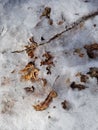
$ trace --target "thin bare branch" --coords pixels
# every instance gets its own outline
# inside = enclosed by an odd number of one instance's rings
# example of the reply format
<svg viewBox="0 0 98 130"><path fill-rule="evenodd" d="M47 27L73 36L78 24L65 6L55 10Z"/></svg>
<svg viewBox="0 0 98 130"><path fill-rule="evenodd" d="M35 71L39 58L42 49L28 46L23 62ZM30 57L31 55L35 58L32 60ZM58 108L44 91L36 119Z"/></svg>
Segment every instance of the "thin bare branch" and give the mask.
<svg viewBox="0 0 98 130"><path fill-rule="evenodd" d="M56 39L66 32L67 32L73 29L78 26L82 23L83 23L88 20L98 15L98 9L97 11L90 13L87 15L83 16L76 21L71 24L70 25L65 27L65 29L61 32L57 34L56 34L47 41L44 43L42 43L38 46L41 46L49 43L53 40Z"/></svg>

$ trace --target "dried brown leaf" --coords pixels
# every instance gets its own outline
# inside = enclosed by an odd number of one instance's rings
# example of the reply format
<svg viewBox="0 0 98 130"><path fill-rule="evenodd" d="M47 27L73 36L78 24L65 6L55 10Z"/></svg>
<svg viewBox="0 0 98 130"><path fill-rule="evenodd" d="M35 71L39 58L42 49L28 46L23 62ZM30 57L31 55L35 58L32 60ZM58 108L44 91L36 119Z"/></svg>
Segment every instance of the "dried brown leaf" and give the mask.
<svg viewBox="0 0 98 130"><path fill-rule="evenodd" d="M48 108L54 97L55 99L57 96L57 94L53 89L49 94L45 100L46 101L44 101L41 103L37 105L35 105L33 106L36 111L42 111Z"/></svg>
<svg viewBox="0 0 98 130"><path fill-rule="evenodd" d="M87 87L81 84L77 84L74 82L72 82L70 86L73 90L76 89L80 90L79 91L84 89L87 88Z"/></svg>
<svg viewBox="0 0 98 130"><path fill-rule="evenodd" d="M95 43L90 45L86 45L84 47L87 50L87 54L89 58L96 58L98 56L98 43ZM95 51L97 51L95 52ZM97 52L97 53L96 53Z"/></svg>

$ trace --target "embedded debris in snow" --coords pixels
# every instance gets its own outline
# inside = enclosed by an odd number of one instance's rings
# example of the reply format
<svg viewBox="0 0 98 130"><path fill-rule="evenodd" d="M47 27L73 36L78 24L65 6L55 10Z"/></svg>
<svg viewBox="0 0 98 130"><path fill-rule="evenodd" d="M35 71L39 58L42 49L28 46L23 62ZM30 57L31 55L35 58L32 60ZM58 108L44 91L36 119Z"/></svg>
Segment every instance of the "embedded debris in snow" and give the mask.
<svg viewBox="0 0 98 130"><path fill-rule="evenodd" d="M49 7L45 7L44 11L43 11L41 16L39 17L42 18L44 16L46 16L46 18L50 18L51 8Z"/></svg>
<svg viewBox="0 0 98 130"><path fill-rule="evenodd" d="M45 65L53 65L54 66L53 60L53 56L49 53L51 52L47 52L43 54L42 57L45 57L45 60L42 60L40 66Z"/></svg>
<svg viewBox="0 0 98 130"><path fill-rule="evenodd" d="M49 114L48 118L50 119L51 117Z"/></svg>
<svg viewBox="0 0 98 130"><path fill-rule="evenodd" d="M87 75L81 74L80 79L81 82L87 82L87 81L89 78Z"/></svg>
<svg viewBox="0 0 98 130"><path fill-rule="evenodd" d="M10 85L11 79L8 77L4 77L6 76L2 77L1 82L2 87L3 86L8 85Z"/></svg>
<svg viewBox="0 0 98 130"><path fill-rule="evenodd" d="M48 20L49 25L53 25L53 20L51 19Z"/></svg>
<svg viewBox="0 0 98 130"><path fill-rule="evenodd" d="M56 24L61 25L65 22L62 20L60 21Z"/></svg>
<svg viewBox="0 0 98 130"><path fill-rule="evenodd" d="M49 25L53 25L53 21L50 17L51 9L50 7L45 7L44 11L43 11L41 16L39 17L41 18L45 16L48 20Z"/></svg>
<svg viewBox="0 0 98 130"><path fill-rule="evenodd" d="M68 101L65 100L62 102L61 103L63 109L67 109L67 111L70 107Z"/></svg>
<svg viewBox="0 0 98 130"><path fill-rule="evenodd" d="M40 64L40 66L44 65L48 66L46 67L47 73L47 74L51 74L51 67L54 66L53 59L54 57L49 53L51 52L46 52L41 56L46 58L44 59L46 60L42 60Z"/></svg>
<svg viewBox="0 0 98 130"><path fill-rule="evenodd" d="M8 97L2 101L3 106L2 111L2 113L9 113L13 110L12 109L14 106L15 101L12 99Z"/></svg>
<svg viewBox="0 0 98 130"><path fill-rule="evenodd" d="M82 53L80 48L76 48L78 49L75 49L73 54L78 54L80 58L81 56L81 59L84 55L84 53Z"/></svg>
<svg viewBox="0 0 98 130"><path fill-rule="evenodd" d="M57 96L57 94L53 89L49 94L45 100L46 101L44 101L41 103L37 105L35 105L33 106L36 111L42 111L48 108L54 97L55 99Z"/></svg>
<svg viewBox="0 0 98 130"><path fill-rule="evenodd" d="M19 72L23 74L21 77L21 79L27 80L31 80L33 82L38 80L38 77L39 69L35 68L34 64L32 63L34 62L29 62L24 69L23 69Z"/></svg>
<svg viewBox="0 0 98 130"><path fill-rule="evenodd" d="M89 78L87 75L81 73L77 73L76 76L80 77L80 81L86 83Z"/></svg>
<svg viewBox="0 0 98 130"><path fill-rule="evenodd" d="M86 73L88 74L92 77L93 77L97 78L98 81L98 68L98 67L92 67L88 70L90 71Z"/></svg>
<svg viewBox="0 0 98 130"><path fill-rule="evenodd" d="M77 84L74 82L72 82L70 86L73 90L76 89L80 90L79 91L84 89L87 88L87 87L81 84Z"/></svg>
<svg viewBox="0 0 98 130"><path fill-rule="evenodd" d="M43 82L43 86L44 88L47 84L47 80L43 78L41 78L41 81Z"/></svg>
<svg viewBox="0 0 98 130"><path fill-rule="evenodd" d="M33 85L32 87L25 87L24 89L28 94L28 92L33 93L35 89Z"/></svg>
<svg viewBox="0 0 98 130"><path fill-rule="evenodd" d="M86 45L83 47L87 50L87 54L89 58L96 58L98 55L98 43L95 43L90 45Z"/></svg>
<svg viewBox="0 0 98 130"><path fill-rule="evenodd" d="M51 66L48 66L46 67L47 73L48 74L52 75L51 74Z"/></svg>

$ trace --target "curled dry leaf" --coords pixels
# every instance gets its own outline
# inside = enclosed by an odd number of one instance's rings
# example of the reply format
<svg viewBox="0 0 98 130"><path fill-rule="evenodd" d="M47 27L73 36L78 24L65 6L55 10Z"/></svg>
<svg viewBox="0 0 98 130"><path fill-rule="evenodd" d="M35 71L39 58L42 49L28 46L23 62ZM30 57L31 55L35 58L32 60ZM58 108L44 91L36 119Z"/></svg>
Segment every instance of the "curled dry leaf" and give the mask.
<svg viewBox="0 0 98 130"><path fill-rule="evenodd" d="M54 97L55 99L57 96L57 94L53 89L49 94L45 100L46 101L44 101L41 103L37 105L35 105L33 106L36 111L42 111L48 108Z"/></svg>
<svg viewBox="0 0 98 130"><path fill-rule="evenodd" d="M46 16L46 18L50 18L51 8L49 7L45 7L44 11L43 11L41 16L39 17L42 18L44 16Z"/></svg>
<svg viewBox="0 0 98 130"><path fill-rule="evenodd" d="M26 87L23 89L27 92L32 92L30 93L34 92L35 89L33 85L32 87Z"/></svg>
<svg viewBox="0 0 98 130"><path fill-rule="evenodd" d="M36 68L35 67L33 63L31 62L29 62L24 69L23 68L20 72L24 74L20 77L25 80L37 81L38 80L38 76L39 70Z"/></svg>
<svg viewBox="0 0 98 130"><path fill-rule="evenodd" d="M76 89L80 90L79 91L84 89L87 88L87 87L81 84L77 84L74 82L72 82L70 86L73 90Z"/></svg>
<svg viewBox="0 0 98 130"><path fill-rule="evenodd" d="M97 78L98 81L98 67L91 67L88 73L86 74L88 74L92 77L93 77Z"/></svg>
<svg viewBox="0 0 98 130"><path fill-rule="evenodd" d="M29 40L31 43L32 44L28 45L25 46L26 50L25 48L27 54L29 54L27 55L31 57L29 58L33 58L34 57L34 53L38 45L37 44L34 40L32 36Z"/></svg>
<svg viewBox="0 0 98 130"><path fill-rule="evenodd" d="M83 47L87 50L87 54L89 58L96 58L98 55L98 44L96 43L90 45L86 45Z"/></svg>

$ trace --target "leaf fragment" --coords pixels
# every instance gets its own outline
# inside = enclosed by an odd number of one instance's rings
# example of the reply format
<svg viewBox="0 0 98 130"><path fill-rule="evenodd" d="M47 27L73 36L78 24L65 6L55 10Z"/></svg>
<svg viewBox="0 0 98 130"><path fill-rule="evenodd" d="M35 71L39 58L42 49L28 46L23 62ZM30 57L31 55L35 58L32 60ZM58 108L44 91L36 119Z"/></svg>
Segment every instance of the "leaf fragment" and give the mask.
<svg viewBox="0 0 98 130"><path fill-rule="evenodd" d="M74 82L72 82L70 86L73 90L76 89L80 90L79 91L84 89L87 88L87 87L81 84L77 84Z"/></svg>
<svg viewBox="0 0 98 130"><path fill-rule="evenodd" d="M27 93L30 92L32 92L30 93L34 92L35 89L33 85L32 87L25 87L24 89Z"/></svg>
<svg viewBox="0 0 98 130"><path fill-rule="evenodd" d="M88 76L79 72L75 75L79 77L80 77L80 81L86 83L89 78Z"/></svg>
<svg viewBox="0 0 98 130"><path fill-rule="evenodd" d="M42 18L44 16L46 16L46 18L50 18L51 8L49 7L45 7L44 11L43 11L41 16L39 17Z"/></svg>
<svg viewBox="0 0 98 130"><path fill-rule="evenodd" d="M40 62L40 66L45 65L46 65L47 74L51 74L51 67L54 66L53 58L55 58L49 53L51 52L46 52L41 56L46 58Z"/></svg>
<svg viewBox="0 0 98 130"><path fill-rule="evenodd" d="M49 94L45 100L46 101L44 101L41 103L37 105L35 105L33 106L36 111L42 111L48 108L54 97L55 99L57 96L57 94L53 89Z"/></svg>
<svg viewBox="0 0 98 130"><path fill-rule="evenodd" d="M98 67L92 67L88 70L90 71L86 73L88 74L92 77L93 77L97 78L98 81L98 68Z"/></svg>
<svg viewBox="0 0 98 130"><path fill-rule="evenodd" d="M83 47L87 50L87 54L89 58L96 58L98 55L98 43L95 43L90 45L86 45Z"/></svg>

